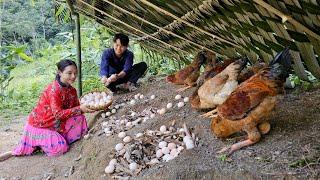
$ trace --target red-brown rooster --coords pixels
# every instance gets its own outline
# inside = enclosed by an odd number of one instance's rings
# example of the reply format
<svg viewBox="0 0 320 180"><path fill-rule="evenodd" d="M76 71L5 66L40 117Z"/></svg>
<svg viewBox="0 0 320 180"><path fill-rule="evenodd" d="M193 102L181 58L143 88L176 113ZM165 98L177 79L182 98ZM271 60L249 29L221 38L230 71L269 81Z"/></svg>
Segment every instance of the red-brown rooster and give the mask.
<svg viewBox="0 0 320 180"><path fill-rule="evenodd" d="M274 109L278 94L282 93L284 89L283 86L285 80L288 76L291 68L291 59L288 48L280 53L270 62L268 67L264 68L252 77L241 84L229 97L226 101L217 108L217 115L212 119L211 126L212 132L218 137L224 138L240 131L245 131L248 135L248 139L244 141L236 143L229 148L223 148L220 152L230 151L228 152L231 153L243 147L251 145L259 141L261 137L261 134L267 133L270 129L270 124L262 119L268 115Z"/></svg>

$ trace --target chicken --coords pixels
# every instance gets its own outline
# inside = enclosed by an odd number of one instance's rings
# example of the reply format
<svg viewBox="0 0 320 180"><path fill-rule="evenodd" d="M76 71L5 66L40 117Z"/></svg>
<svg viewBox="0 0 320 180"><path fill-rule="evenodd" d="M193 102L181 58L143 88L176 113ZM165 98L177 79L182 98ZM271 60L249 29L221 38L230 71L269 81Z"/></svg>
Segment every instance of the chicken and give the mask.
<svg viewBox="0 0 320 180"><path fill-rule="evenodd" d="M191 64L187 66L179 71L171 75L167 76L166 81L174 84L181 85L186 85L187 87L176 90L178 91L182 91L196 85L196 82L200 74L200 69L201 65L205 62L207 57L206 56L208 53L204 51L200 52L199 52Z"/></svg>
<svg viewBox="0 0 320 180"><path fill-rule="evenodd" d="M278 54L269 64L269 66L264 68L249 79L242 83L240 85L229 97L225 102L217 107L217 113L211 122L211 131L218 137L225 138L237 132L244 131L248 134L248 139L237 143L227 148L223 148L220 152L229 151L229 154L243 147L251 145L259 141L261 137L261 134L267 133L270 129L270 125L265 118L274 109L278 95L282 93L284 89L283 86L285 80L289 75L291 68L291 59L288 48Z"/></svg>
<svg viewBox="0 0 320 180"><path fill-rule="evenodd" d="M258 62L247 68L246 68L242 71L241 72L238 77L238 82L239 84L250 78L252 76L258 72L258 71L267 66L267 64L263 62L259 62L261 61Z"/></svg>
<svg viewBox="0 0 320 180"><path fill-rule="evenodd" d="M247 62L247 59L240 59L230 64L222 71L218 74L212 78L204 82L204 84L198 89L197 94L194 93L190 100L191 106L195 109L204 109L213 108L220 104L222 104L238 85L237 79L238 75L240 72L245 66Z"/></svg>
<svg viewBox="0 0 320 180"><path fill-rule="evenodd" d="M212 78L216 75L222 71L230 64L236 60L232 59L227 59L222 62L216 62L216 60L215 59L215 63L210 63L206 64L205 69L202 75L198 78L197 83L197 87L196 91L198 90L200 86L202 86L205 81Z"/></svg>

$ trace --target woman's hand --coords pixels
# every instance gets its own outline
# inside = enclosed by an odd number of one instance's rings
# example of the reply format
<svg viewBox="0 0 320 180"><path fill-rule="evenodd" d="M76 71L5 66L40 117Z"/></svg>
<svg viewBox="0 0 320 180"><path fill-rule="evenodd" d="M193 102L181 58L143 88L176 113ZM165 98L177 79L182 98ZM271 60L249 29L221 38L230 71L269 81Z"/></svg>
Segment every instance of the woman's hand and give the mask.
<svg viewBox="0 0 320 180"><path fill-rule="evenodd" d="M79 106L81 107L80 108L83 113L91 113L96 111L94 110L89 108L85 105L83 104Z"/></svg>

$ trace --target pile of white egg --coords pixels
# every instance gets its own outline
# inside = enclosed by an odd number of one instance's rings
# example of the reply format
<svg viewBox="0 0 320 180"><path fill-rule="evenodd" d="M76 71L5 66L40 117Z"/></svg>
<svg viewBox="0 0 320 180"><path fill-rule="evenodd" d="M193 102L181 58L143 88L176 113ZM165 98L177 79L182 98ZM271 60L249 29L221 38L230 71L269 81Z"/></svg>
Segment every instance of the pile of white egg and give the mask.
<svg viewBox="0 0 320 180"><path fill-rule="evenodd" d="M112 102L112 96L107 94L108 93L102 92L92 92L94 93L89 93L85 95L81 98L80 103L85 105L89 108L94 109L102 109L106 107L106 106Z"/></svg>
<svg viewBox="0 0 320 180"><path fill-rule="evenodd" d="M137 133L134 137L129 136L124 132L119 132L118 137L122 139L122 142L116 144L114 148L115 150L114 159L111 159L108 165L105 169L105 173L109 174L113 174L113 172L115 176L121 175L119 176L125 175L123 173L123 169L127 169L132 173L126 174L130 177L134 171L135 175L148 166L143 166L143 164L152 165L157 164L161 162L167 162L175 158L185 149L192 149L195 144L195 139L194 135L188 129L184 123L183 128L175 128L171 125L169 128L163 125L157 130L153 131L149 130L143 133ZM134 159L138 153L141 157L145 157L142 159ZM122 166L126 168L118 168ZM118 163L118 166L113 165Z"/></svg>

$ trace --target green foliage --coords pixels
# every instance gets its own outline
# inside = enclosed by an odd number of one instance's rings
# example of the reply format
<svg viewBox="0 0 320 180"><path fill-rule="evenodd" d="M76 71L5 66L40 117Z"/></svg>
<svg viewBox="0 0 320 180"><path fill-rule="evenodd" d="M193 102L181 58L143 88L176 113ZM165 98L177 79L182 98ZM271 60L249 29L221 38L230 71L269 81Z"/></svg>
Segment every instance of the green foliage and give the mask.
<svg viewBox="0 0 320 180"><path fill-rule="evenodd" d="M11 115L17 116L17 114L24 115L30 112L37 102L40 94L47 85L54 80L56 72L56 64L59 60L68 58L76 61L76 50L72 28L73 24L59 24L55 22L53 6L57 7L56 14L65 18L68 14L65 4L55 4L51 1L30 1L18 0L16 1L0 1L0 14L5 15L0 18L2 24L0 34L0 56L1 74L0 113L7 116L9 119ZM104 49L112 46L112 42L113 34L107 31L107 29L92 21L87 21L82 15L80 20L81 26L82 66L82 74L83 94L94 89L103 89L99 75L99 65L101 60L101 56ZM171 73L179 69L184 65L189 63L189 60L183 61L176 61L169 57L162 55L156 53L140 47L136 42L130 41L130 48L134 53L135 59L135 63L142 61L148 62L149 68L149 73L156 74L164 74ZM66 19L58 17L62 20Z"/></svg>

